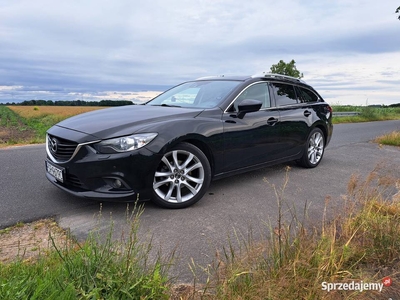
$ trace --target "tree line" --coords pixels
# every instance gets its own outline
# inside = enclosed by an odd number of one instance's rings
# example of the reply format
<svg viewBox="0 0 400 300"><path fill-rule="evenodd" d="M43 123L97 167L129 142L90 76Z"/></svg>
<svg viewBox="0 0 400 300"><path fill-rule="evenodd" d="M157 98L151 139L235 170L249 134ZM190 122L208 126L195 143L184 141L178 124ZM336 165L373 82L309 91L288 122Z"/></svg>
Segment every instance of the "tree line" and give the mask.
<svg viewBox="0 0 400 300"><path fill-rule="evenodd" d="M55 101L49 100L28 100L18 103L13 102L1 103L4 105L11 105L34 106L116 106L131 105L135 104L131 101L125 100L107 100L95 101L73 100L70 101L66 100Z"/></svg>

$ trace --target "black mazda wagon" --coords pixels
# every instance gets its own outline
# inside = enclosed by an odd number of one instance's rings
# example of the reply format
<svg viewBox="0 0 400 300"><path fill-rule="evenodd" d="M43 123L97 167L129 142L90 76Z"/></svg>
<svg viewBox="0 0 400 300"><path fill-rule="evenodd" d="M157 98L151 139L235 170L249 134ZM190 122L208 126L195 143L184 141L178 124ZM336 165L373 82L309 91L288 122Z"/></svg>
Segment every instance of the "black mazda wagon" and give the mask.
<svg viewBox="0 0 400 300"><path fill-rule="evenodd" d="M317 167L332 136L332 109L312 87L301 80L277 74L264 73L259 75L238 77L207 77L183 83L170 89L144 104L110 108L82 114L62 121L48 130L46 140L46 175L50 182L65 191L77 196L108 201L131 201L151 199L158 205L169 208L182 208L190 206L202 198L213 180L283 162L294 161L307 168Z"/></svg>

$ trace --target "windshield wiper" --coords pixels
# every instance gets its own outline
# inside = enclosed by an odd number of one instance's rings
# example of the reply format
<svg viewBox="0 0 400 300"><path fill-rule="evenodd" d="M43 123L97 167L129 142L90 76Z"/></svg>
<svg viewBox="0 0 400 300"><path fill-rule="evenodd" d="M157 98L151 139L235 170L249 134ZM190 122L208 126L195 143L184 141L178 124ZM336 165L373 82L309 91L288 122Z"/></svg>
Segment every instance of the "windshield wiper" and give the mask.
<svg viewBox="0 0 400 300"><path fill-rule="evenodd" d="M155 106L170 107L182 107L178 105L173 105L167 104L163 103L165 104L155 104L151 106Z"/></svg>

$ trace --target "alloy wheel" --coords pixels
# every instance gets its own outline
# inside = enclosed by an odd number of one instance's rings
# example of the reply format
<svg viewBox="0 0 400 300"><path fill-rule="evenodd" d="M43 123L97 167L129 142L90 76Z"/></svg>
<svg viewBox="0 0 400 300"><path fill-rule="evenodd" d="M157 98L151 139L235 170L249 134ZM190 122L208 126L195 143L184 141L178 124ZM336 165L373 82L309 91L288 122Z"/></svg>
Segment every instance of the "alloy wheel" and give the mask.
<svg viewBox="0 0 400 300"><path fill-rule="evenodd" d="M309 140L308 151L308 159L310 163L314 165L318 164L322 157L324 149L324 139L322 134L318 131L315 131L311 136Z"/></svg>
<svg viewBox="0 0 400 300"><path fill-rule="evenodd" d="M181 203L192 200L200 191L203 186L205 175L204 167L201 161L197 156L190 152L185 150L173 150L164 155L154 175L153 188L154 192L164 201L170 203Z"/></svg>

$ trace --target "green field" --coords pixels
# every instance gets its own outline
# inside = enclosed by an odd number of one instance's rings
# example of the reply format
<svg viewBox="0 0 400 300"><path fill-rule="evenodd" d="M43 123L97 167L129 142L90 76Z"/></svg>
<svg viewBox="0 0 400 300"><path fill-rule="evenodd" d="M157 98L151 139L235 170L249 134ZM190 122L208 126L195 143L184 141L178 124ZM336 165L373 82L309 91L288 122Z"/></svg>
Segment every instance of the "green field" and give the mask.
<svg viewBox="0 0 400 300"><path fill-rule="evenodd" d="M360 106L332 106L334 112L357 112L361 114L354 116L347 116L333 117L333 124L344 123L369 122L372 121L396 120L400 120L400 107L382 107Z"/></svg>
<svg viewBox="0 0 400 300"><path fill-rule="evenodd" d="M96 107L58 106L4 106L0 105L0 147L21 144L25 144L44 143L46 131L52 126L61 121L69 117L86 112L99 109L104 109L104 107Z"/></svg>

